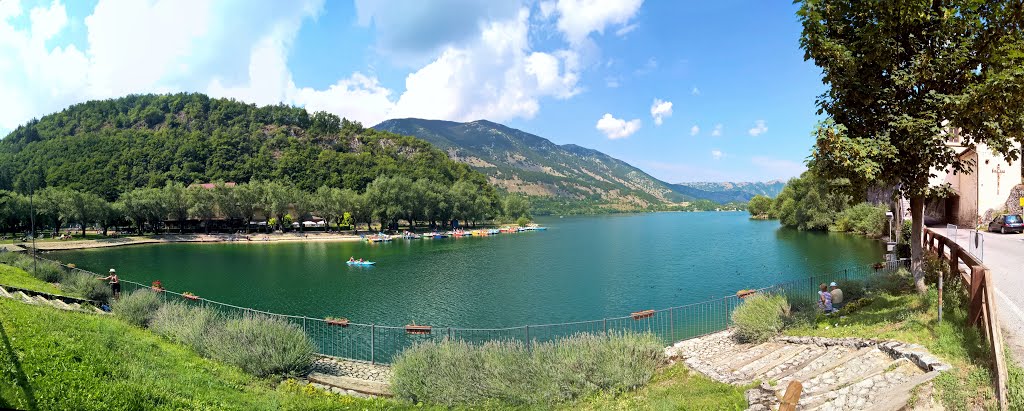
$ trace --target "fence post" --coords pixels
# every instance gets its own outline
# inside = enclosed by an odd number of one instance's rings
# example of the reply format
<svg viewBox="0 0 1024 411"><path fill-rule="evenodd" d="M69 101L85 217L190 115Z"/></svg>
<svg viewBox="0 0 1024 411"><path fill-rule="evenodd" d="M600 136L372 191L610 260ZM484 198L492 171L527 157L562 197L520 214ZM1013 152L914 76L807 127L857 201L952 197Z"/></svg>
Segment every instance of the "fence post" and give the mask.
<svg viewBox="0 0 1024 411"><path fill-rule="evenodd" d="M375 325L371 323L371 364L375 364Z"/></svg>
<svg viewBox="0 0 1024 411"><path fill-rule="evenodd" d="M530 347L529 326L530 325L527 325L524 327L525 331L525 340L528 350Z"/></svg>
<svg viewBox="0 0 1024 411"><path fill-rule="evenodd" d="M673 343L675 338L674 331L674 327L673 308L669 308L669 326L670 330L669 343Z"/></svg>
<svg viewBox="0 0 1024 411"><path fill-rule="evenodd" d="M608 333L607 322L607 318L603 318L602 322L603 324L603 330L606 337L607 337Z"/></svg>

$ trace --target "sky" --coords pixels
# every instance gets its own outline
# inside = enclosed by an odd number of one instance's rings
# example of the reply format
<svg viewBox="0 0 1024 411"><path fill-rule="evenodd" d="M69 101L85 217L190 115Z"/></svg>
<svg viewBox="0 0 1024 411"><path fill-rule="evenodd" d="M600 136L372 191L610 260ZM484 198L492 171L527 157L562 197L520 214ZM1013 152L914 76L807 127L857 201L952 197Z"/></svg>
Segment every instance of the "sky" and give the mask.
<svg viewBox="0 0 1024 411"><path fill-rule="evenodd" d="M565 144L573 144L596 149L623 160L667 182L710 181L763 181L793 177L802 172L813 141L811 133L819 120L814 101L824 90L817 67L805 61L798 43L800 28L792 2L743 1L543 0L293 0L74 0L0 0L0 136L22 124L79 102L142 93L199 92L261 105L283 103L330 112L371 127L386 119L412 117L458 121L491 120Z"/></svg>

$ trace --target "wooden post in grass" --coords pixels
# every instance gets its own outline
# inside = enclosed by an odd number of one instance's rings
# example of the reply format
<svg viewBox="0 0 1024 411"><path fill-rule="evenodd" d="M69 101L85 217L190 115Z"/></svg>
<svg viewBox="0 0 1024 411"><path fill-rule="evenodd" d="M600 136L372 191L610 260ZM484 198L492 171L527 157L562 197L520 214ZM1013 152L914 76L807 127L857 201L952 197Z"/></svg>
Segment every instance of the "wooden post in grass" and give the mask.
<svg viewBox="0 0 1024 411"><path fill-rule="evenodd" d="M783 397L780 402L779 411L796 411L802 390L802 385L799 381L793 380L789 384Z"/></svg>

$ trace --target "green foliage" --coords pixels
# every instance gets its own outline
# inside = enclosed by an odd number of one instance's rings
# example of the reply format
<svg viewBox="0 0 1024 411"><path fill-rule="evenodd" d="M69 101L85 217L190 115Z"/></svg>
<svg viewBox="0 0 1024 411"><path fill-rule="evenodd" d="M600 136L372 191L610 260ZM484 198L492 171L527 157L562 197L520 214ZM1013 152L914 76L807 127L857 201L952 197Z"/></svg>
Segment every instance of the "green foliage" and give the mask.
<svg viewBox="0 0 1024 411"><path fill-rule="evenodd" d="M747 208L751 216L757 218L766 218L769 216L773 203L771 198L761 195L755 195L748 203Z"/></svg>
<svg viewBox="0 0 1024 411"><path fill-rule="evenodd" d="M118 300L114 301L111 308L115 316L132 325L140 327L144 327L148 326L162 303L158 294L150 290L144 289L139 289L131 293L123 294Z"/></svg>
<svg viewBox="0 0 1024 411"><path fill-rule="evenodd" d="M866 293L866 285L865 281L853 279L849 280L843 280L836 283L843 292L844 302L851 302L864 297Z"/></svg>
<svg viewBox="0 0 1024 411"><path fill-rule="evenodd" d="M663 356L662 343L651 334L625 334L606 336L579 334L557 342L536 342L529 348L519 341L488 342L481 345L474 345L461 341L428 342L415 345L401 353L394 362L391 389L397 396L415 401L452 406L482 406L496 400L508 405L541 407L602 393L616 393L636 388L650 380Z"/></svg>
<svg viewBox="0 0 1024 411"><path fill-rule="evenodd" d="M786 320L790 315L791 307L785 296L757 294L745 299L742 304L733 311L732 320L736 327L735 335L741 342L756 343L761 343L777 335L783 330Z"/></svg>
<svg viewBox="0 0 1024 411"><path fill-rule="evenodd" d="M312 121L305 109L282 106L258 107L224 99L212 99L200 94L133 95L124 98L83 103L19 127L0 143L0 189L27 193L31 184L35 189L40 224L56 230L69 223L113 225L119 222L107 214L116 208L107 202L116 200L124 218L143 231L156 231L169 221L181 232L188 218L208 222L216 216L246 223L262 210L280 222L289 211L296 222L311 212L333 213L336 221L342 212L361 213L352 202L332 202L329 209L309 195L324 186L362 194L374 180L398 177L424 182L414 197L403 199L400 218L433 221L448 221L440 210L449 208L451 217L477 222L498 215L498 194L483 175L455 161L422 140L371 129L326 113L314 113ZM0 190L0 230L24 229L29 223L23 195ZM220 185L212 193L189 187L194 183L218 182L262 182L246 190ZM393 216L393 204L369 203L369 214ZM44 164L48 166L22 167L26 164Z"/></svg>
<svg viewBox="0 0 1024 411"><path fill-rule="evenodd" d="M521 226L525 226L529 224L531 220L530 220L526 217L520 217L514 222L518 225Z"/></svg>
<svg viewBox="0 0 1024 411"><path fill-rule="evenodd" d="M72 272L67 275L61 284L62 288L72 295L102 303L110 301L112 294L112 290L108 283L96 279L91 275L79 272Z"/></svg>
<svg viewBox="0 0 1024 411"><path fill-rule="evenodd" d="M870 237L881 237L886 231L888 221L886 215L888 208L880 205L872 205L868 203L861 203L844 210L840 213L832 229L835 231L848 232L852 232Z"/></svg>
<svg viewBox="0 0 1024 411"><path fill-rule="evenodd" d="M659 369L649 383L639 390L616 395L608 394L597 395L588 399L571 403L563 409L570 410L593 410L597 411L610 410L745 410L748 406L744 392L752 386L737 386L718 382L689 369L684 363L680 362L673 365Z"/></svg>
<svg viewBox="0 0 1024 411"><path fill-rule="evenodd" d="M0 285L17 287L19 288L59 295L64 293L62 290L47 282L40 280L32 276L26 271L20 268L10 265L4 264L0 264Z"/></svg>
<svg viewBox="0 0 1024 411"><path fill-rule="evenodd" d="M316 349L302 329L280 318L255 314L251 315L247 314L240 318L230 318L225 322L216 324L211 333L206 350L211 357L225 363L237 366L249 373L261 377L274 375L292 377L302 375L311 366Z"/></svg>
<svg viewBox="0 0 1024 411"><path fill-rule="evenodd" d="M151 330L177 343L190 347L201 355L209 356L210 336L215 328L221 325L223 321L216 311L202 308L192 307L179 302L172 302L164 304L157 309L148 325Z"/></svg>
<svg viewBox="0 0 1024 411"><path fill-rule="evenodd" d="M913 290L913 280L912 275L905 269L901 268L894 272L875 273L868 278L866 285L867 291L875 291L885 293L892 295L899 295L904 294Z"/></svg>

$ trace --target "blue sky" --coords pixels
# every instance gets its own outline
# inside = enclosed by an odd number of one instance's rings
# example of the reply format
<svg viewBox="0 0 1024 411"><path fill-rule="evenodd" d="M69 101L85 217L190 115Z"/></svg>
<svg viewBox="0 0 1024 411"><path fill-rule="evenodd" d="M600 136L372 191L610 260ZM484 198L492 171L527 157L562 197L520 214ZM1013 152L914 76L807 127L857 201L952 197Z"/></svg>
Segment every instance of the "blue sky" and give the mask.
<svg viewBox="0 0 1024 411"><path fill-rule="evenodd" d="M803 60L794 5L787 2L743 1L542 0L504 1L470 0L395 0L391 1L163 0L34 1L0 0L0 129L4 134L19 124L84 100L116 97L131 93L197 91L259 104L286 103L334 113L370 126L388 118L419 117L461 121L488 119L545 137L559 144L571 143L599 150L626 161L665 181L762 181L799 175L813 142L810 133L818 120L813 99L823 91L818 69Z"/></svg>

